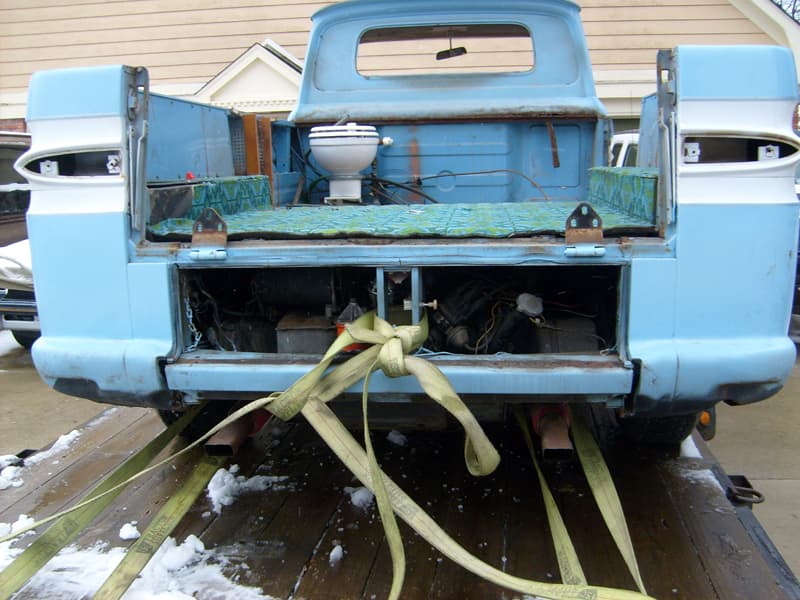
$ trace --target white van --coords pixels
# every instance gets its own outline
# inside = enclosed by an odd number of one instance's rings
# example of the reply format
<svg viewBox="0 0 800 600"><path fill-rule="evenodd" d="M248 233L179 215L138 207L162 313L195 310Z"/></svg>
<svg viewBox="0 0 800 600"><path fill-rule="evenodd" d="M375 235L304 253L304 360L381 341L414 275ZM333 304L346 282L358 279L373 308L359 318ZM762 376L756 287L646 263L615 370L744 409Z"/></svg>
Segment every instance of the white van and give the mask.
<svg viewBox="0 0 800 600"><path fill-rule="evenodd" d="M637 165L639 134L638 130L637 131L623 132L613 135L609 153L609 166L616 167L631 167Z"/></svg>

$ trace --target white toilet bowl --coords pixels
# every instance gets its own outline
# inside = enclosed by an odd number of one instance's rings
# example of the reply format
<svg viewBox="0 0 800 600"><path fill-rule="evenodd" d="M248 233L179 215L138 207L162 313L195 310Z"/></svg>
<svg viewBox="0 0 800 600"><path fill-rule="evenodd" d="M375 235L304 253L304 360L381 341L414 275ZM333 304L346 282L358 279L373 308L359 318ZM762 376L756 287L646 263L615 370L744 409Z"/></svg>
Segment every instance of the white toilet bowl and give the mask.
<svg viewBox="0 0 800 600"><path fill-rule="evenodd" d="M370 165L376 155L379 137L375 127L350 123L344 125L320 126L312 128L309 135L310 148L317 163L330 173L330 194L325 200L338 201L361 201L361 170Z"/></svg>

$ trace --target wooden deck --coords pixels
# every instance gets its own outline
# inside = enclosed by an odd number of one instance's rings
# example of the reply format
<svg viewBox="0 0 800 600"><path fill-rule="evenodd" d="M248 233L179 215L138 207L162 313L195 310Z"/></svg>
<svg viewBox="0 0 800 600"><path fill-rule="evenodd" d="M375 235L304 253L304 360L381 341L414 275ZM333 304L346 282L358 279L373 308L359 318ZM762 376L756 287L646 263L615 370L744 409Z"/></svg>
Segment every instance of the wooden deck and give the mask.
<svg viewBox="0 0 800 600"><path fill-rule="evenodd" d="M206 497L199 500L172 535L181 542L190 533L200 536L207 548L222 547L231 561L225 573L278 599L386 598L391 582L391 563L375 506L365 510L354 507L343 487L359 485L308 426L302 423L269 425L233 459L243 474L288 475L287 487L241 497L215 516ZM712 475L713 457L683 458L642 451L612 439L605 449L628 519L647 591L658 599L778 599L794 597L781 588L762 552L756 547ZM462 460L463 440L460 432L409 432L407 446L390 444L384 432L373 433L376 451L385 470L460 543L484 560L515 575L546 581L558 581L558 572L534 471L517 428L511 422L487 429L504 459L495 475L480 479L469 477ZM12 522L21 512L41 518L67 506L129 455L148 441L163 427L154 412L116 407L108 417L84 429L79 443L62 455L25 469L23 486L0 492L0 522ZM548 475L590 584L634 587L595 506L582 475L573 464L548 467ZM522 598L520 594L488 584L443 557L402 524L408 565L403 598ZM115 547L128 544L117 537L121 524L137 519L141 531L193 465L192 455L132 485L75 543L85 548L102 539ZM331 566L328 554L337 542L345 549L344 559ZM24 588L16 598L41 598L43 590Z"/></svg>

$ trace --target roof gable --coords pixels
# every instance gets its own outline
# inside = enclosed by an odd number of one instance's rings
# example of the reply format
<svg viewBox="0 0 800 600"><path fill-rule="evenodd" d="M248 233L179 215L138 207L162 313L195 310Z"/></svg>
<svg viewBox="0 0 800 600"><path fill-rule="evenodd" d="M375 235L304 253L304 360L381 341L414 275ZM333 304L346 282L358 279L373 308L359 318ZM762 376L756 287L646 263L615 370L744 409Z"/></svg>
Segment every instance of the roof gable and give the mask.
<svg viewBox="0 0 800 600"><path fill-rule="evenodd" d="M237 109L246 112L285 112L291 110L297 97L302 69L302 63L282 47L270 40L266 40L261 44L254 44L205 84L194 96L196 100L214 105Z"/></svg>

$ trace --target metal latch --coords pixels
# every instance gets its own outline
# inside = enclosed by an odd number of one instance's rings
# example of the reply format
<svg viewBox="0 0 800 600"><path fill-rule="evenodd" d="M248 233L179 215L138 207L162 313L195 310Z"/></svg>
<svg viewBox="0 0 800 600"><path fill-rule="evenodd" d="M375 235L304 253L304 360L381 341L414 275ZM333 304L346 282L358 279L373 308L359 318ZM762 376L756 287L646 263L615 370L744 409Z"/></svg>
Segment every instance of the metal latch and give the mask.
<svg viewBox="0 0 800 600"><path fill-rule="evenodd" d="M210 261L225 260L227 256L227 226L225 222L216 210L212 208L205 208L193 225L192 234L192 248L190 252L190 259L200 261Z"/></svg>
<svg viewBox="0 0 800 600"><path fill-rule="evenodd" d="M600 257L605 255L605 246L598 246L594 244L603 242L603 232L602 219L589 203L581 202L566 219L565 228L565 235L567 246L565 250L565 257Z"/></svg>

